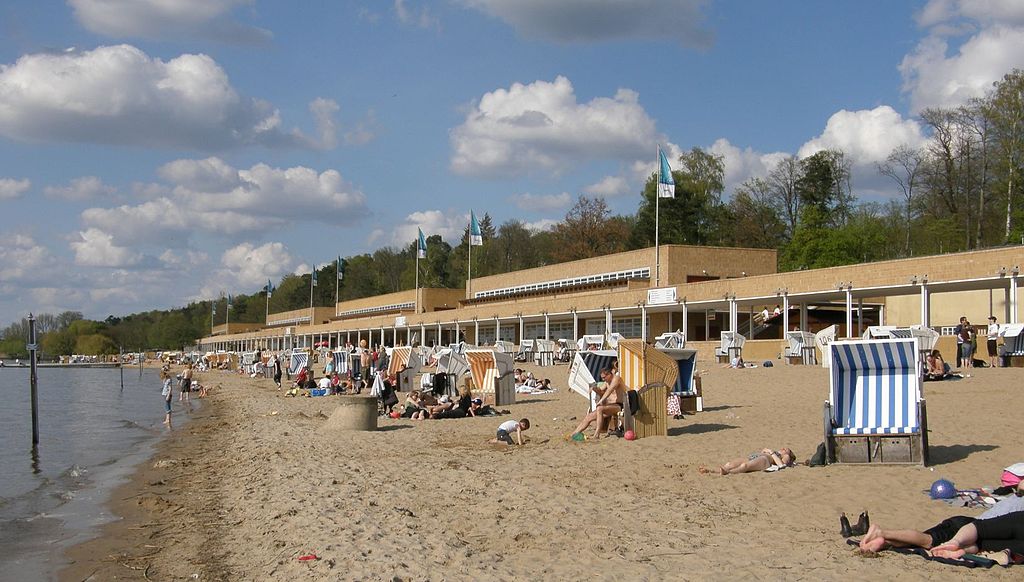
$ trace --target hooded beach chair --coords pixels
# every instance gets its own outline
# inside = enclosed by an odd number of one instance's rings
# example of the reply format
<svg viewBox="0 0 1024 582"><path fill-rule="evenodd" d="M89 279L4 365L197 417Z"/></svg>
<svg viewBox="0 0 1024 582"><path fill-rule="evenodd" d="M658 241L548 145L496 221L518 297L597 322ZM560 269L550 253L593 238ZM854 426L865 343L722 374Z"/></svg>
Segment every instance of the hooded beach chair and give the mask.
<svg viewBox="0 0 1024 582"><path fill-rule="evenodd" d="M515 347L514 343L504 340L496 340L494 343L494 351L506 353L515 353Z"/></svg>
<svg viewBox="0 0 1024 582"><path fill-rule="evenodd" d="M461 379L470 371L470 366L464 355L452 350L442 350L437 356L437 369L431 384L435 394L441 395L446 393L453 396Z"/></svg>
<svg viewBox="0 0 1024 582"><path fill-rule="evenodd" d="M583 335L577 342L578 351L591 351L602 350L605 344L605 336L594 334L592 335Z"/></svg>
<svg viewBox="0 0 1024 582"><path fill-rule="evenodd" d="M567 381L569 388L591 401L591 411L593 408L593 395L591 391L591 386L597 383L602 369L613 367L618 358L618 352L613 350L600 350L596 351L579 351L575 355L569 370Z"/></svg>
<svg viewBox="0 0 1024 582"><path fill-rule="evenodd" d="M660 352L673 359L676 363L678 377L675 383L671 388L670 395L679 397L680 412L694 413L703 411L703 401L701 389L696 378L696 370L697 350L684 348L655 348Z"/></svg>
<svg viewBox="0 0 1024 582"><path fill-rule="evenodd" d="M828 355L831 367L829 397L824 407L824 429L827 457L831 462L848 463L907 463L928 464L927 430L925 401L921 394L920 357L916 340L912 338L836 341L829 344Z"/></svg>
<svg viewBox="0 0 1024 582"><path fill-rule="evenodd" d="M490 350L467 350L465 356L470 368L475 388L474 395L493 395L495 406L502 406L515 403L515 387L513 369L514 363L511 355Z"/></svg>
<svg viewBox="0 0 1024 582"><path fill-rule="evenodd" d="M656 436L667 436L667 425L668 415L667 408L669 392L675 389L679 376L679 364L674 358L641 340L628 340L624 339L617 342L620 374L628 391L635 392L636 409L632 411L633 405L633 397L624 409L624 430L633 430L637 438Z"/></svg>
<svg viewBox="0 0 1024 582"><path fill-rule="evenodd" d="M784 351L784 356L788 362L792 363L792 359L799 359L799 362L806 365L816 365L817 363L815 340L815 335L809 332L801 331L787 331L785 334L787 345Z"/></svg>
<svg viewBox="0 0 1024 582"><path fill-rule="evenodd" d="M555 342L550 340L536 339L534 347L534 355L533 360L535 364L542 366L550 366L554 364L555 348Z"/></svg>
<svg viewBox="0 0 1024 582"><path fill-rule="evenodd" d="M555 354L555 363L565 363L567 364L572 362L575 351L572 344L566 339L558 339Z"/></svg>
<svg viewBox="0 0 1024 582"><path fill-rule="evenodd" d="M245 352L242 354L241 363L243 369L246 374L252 374L254 370L255 362L255 350L250 352Z"/></svg>
<svg viewBox="0 0 1024 582"><path fill-rule="evenodd" d="M828 345L835 340L839 326L833 324L815 333L815 344L822 355L821 359L822 367L830 368L830 361L828 355Z"/></svg>
<svg viewBox="0 0 1024 582"><path fill-rule="evenodd" d="M305 350L292 349L289 360L288 371L290 375L296 375L299 371L307 366L309 362L309 352Z"/></svg>
<svg viewBox="0 0 1024 582"><path fill-rule="evenodd" d="M521 341L518 352L515 353L514 360L520 362L527 362L531 361L534 352L535 340L529 339L525 339Z"/></svg>
<svg viewBox="0 0 1024 582"><path fill-rule="evenodd" d="M1005 358L1004 365L1010 365L1009 358L1015 356L1019 357L1024 355L1024 324L1017 323L1006 324L1001 327L999 334L1003 339L1004 343L1001 347L1001 355Z"/></svg>
<svg viewBox="0 0 1024 582"><path fill-rule="evenodd" d="M654 344L656 348L669 348L680 349L685 347L685 336L680 330L675 332L667 332L656 337Z"/></svg>
<svg viewBox="0 0 1024 582"><path fill-rule="evenodd" d="M746 340L745 336L736 331L721 331L721 342L719 347L715 349L715 354L719 361L724 357L726 363L731 363L736 359L742 357L742 349Z"/></svg>
<svg viewBox="0 0 1024 582"><path fill-rule="evenodd" d="M396 378L396 384L395 389L399 391L412 391L416 386L416 376L422 366L419 354L410 347L396 347L392 349L388 369L388 375Z"/></svg>

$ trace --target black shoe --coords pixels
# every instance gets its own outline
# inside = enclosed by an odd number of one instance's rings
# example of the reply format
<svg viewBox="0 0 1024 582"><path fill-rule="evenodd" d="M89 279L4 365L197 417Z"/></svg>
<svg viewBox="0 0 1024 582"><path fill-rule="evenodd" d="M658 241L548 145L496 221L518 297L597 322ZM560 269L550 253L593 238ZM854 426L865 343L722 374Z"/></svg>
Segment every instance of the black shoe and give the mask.
<svg viewBox="0 0 1024 582"><path fill-rule="evenodd" d="M845 513L842 513L840 517L841 530L840 535L845 538L851 537L855 534L852 533L850 523Z"/></svg>
<svg viewBox="0 0 1024 582"><path fill-rule="evenodd" d="M865 511L860 514L857 524L850 529L851 533L854 535L865 535L867 532L870 526L868 513Z"/></svg>

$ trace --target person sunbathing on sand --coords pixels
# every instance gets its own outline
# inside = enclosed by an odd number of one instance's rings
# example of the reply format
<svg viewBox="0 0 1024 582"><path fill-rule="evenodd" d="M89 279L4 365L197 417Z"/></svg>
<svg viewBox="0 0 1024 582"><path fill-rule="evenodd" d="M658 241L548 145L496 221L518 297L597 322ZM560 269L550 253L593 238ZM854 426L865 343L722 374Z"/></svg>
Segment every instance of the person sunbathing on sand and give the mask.
<svg viewBox="0 0 1024 582"><path fill-rule="evenodd" d="M791 449L784 447L776 451L766 448L751 454L745 459L741 458L735 459L726 463L720 467L721 474L725 475L763 471L775 466L782 468L791 466L796 462L796 457Z"/></svg>
<svg viewBox="0 0 1024 582"><path fill-rule="evenodd" d="M871 555L890 547L918 547L928 550L934 550L939 556L947 557L966 547L962 544L974 544L977 540L978 534L977 523L990 521L1009 515L1017 515L1017 526L1024 526L1024 486L1018 484L1016 495L1003 499L976 518L967 516L953 516L928 529L921 531L907 529L901 530L884 529L876 525L872 524L859 544L860 552ZM987 537L992 537L987 525L982 523L982 529ZM981 549L993 549L994 545L985 543ZM975 524L973 531L966 527L971 524ZM1018 539L1024 539L1019 532ZM999 562L1000 556L994 557ZM957 547L950 547L951 543Z"/></svg>

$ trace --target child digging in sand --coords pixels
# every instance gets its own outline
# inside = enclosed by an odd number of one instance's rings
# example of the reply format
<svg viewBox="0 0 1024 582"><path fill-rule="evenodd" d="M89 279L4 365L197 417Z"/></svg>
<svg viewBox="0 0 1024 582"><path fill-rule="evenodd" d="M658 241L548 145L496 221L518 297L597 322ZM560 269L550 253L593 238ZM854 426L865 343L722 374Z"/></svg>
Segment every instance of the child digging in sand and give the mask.
<svg viewBox="0 0 1024 582"><path fill-rule="evenodd" d="M519 421L513 420L506 421L499 425L495 439L488 441L491 445L503 442L509 445L515 444L524 445L524 438L522 433L530 428L530 421L525 418ZM512 437L513 432L515 435L515 443Z"/></svg>

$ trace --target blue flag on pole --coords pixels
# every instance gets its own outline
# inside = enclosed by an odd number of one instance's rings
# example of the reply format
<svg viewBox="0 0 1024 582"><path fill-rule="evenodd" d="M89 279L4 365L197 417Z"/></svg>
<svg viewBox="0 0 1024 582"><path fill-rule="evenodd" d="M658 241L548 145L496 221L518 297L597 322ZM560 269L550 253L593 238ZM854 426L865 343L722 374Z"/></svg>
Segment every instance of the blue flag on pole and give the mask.
<svg viewBox="0 0 1024 582"><path fill-rule="evenodd" d="M232 297L229 293L227 296L227 301L226 306L227 304L227 309L230 309L232 306Z"/></svg>
<svg viewBox="0 0 1024 582"><path fill-rule="evenodd" d="M317 286L317 269L314 263L312 270L312 286Z"/></svg>
<svg viewBox="0 0 1024 582"><path fill-rule="evenodd" d="M483 242L481 229L473 211L471 211L471 220L470 229L469 244L473 246L482 246Z"/></svg>
<svg viewBox="0 0 1024 582"><path fill-rule="evenodd" d="M274 290L274 288L270 279L268 277L268 281L267 284L264 289L267 293L267 297L270 298L271 297Z"/></svg>
<svg viewBox="0 0 1024 582"><path fill-rule="evenodd" d="M339 254L337 261L337 278L340 282L343 278L344 273L343 268L344 264L342 259Z"/></svg>
<svg viewBox="0 0 1024 582"><path fill-rule="evenodd" d="M660 165L659 170L657 192L657 196L663 198L675 198L675 185L671 169L664 151L659 146L658 150L659 154L659 161Z"/></svg>
<svg viewBox="0 0 1024 582"><path fill-rule="evenodd" d="M215 301L213 302L212 303L212 308L211 306L212 311L211 315L214 316L216 315L216 301Z"/></svg>
<svg viewBox="0 0 1024 582"><path fill-rule="evenodd" d="M418 229L417 252L417 257L421 259L425 259L427 247L424 235L421 229Z"/></svg>

